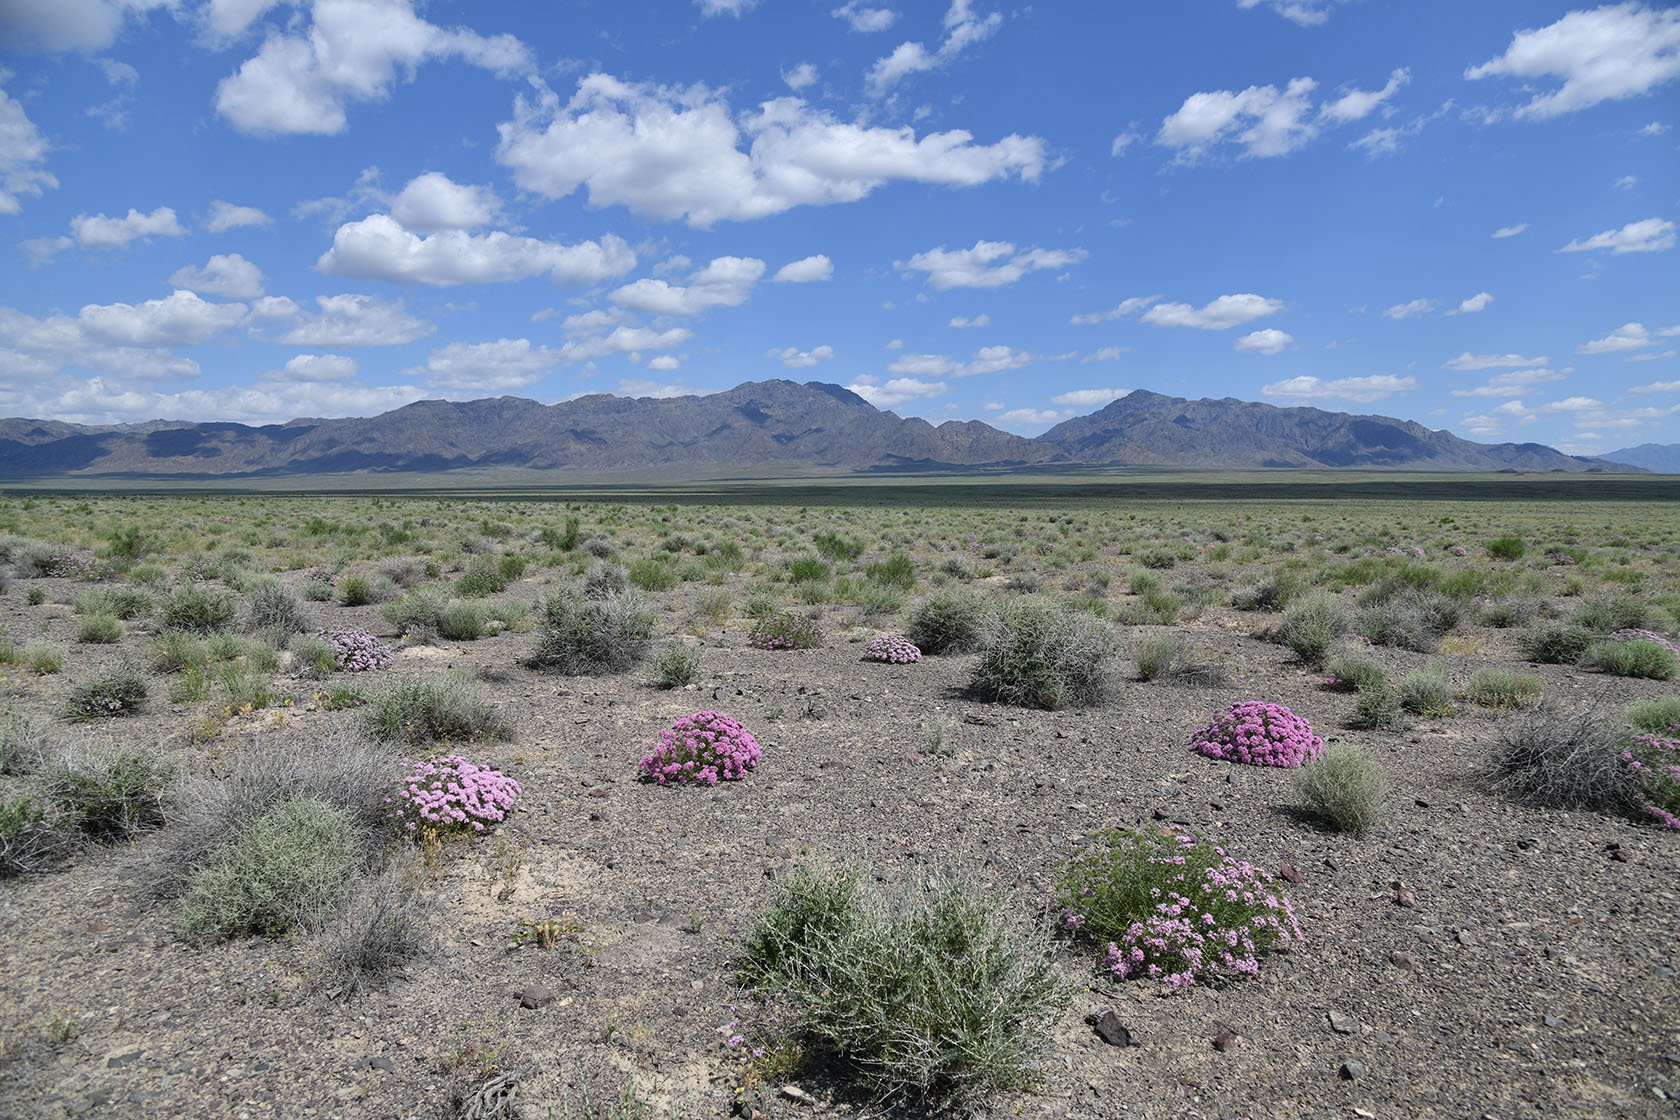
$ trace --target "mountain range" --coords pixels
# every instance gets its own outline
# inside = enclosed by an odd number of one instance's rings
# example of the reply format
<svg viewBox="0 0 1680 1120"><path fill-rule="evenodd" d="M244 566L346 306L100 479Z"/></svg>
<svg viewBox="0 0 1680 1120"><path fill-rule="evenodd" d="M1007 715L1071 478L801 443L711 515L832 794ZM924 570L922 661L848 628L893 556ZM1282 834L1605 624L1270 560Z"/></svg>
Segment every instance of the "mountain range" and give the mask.
<svg viewBox="0 0 1680 1120"><path fill-rule="evenodd" d="M590 395L551 405L509 396L461 402L426 400L368 418L300 419L277 425L165 421L99 426L21 419L0 420L0 478L97 477L229 479L359 472L435 472L494 467L605 473L662 468L691 476L748 470L901 471L1141 464L1211 467L1354 468L1553 471L1641 470L1628 462L1571 456L1541 444L1479 444L1399 419L1223 399L1190 400L1137 390L1086 416L1064 421L1037 438L1018 437L978 421L929 422L878 409L840 385L770 380L707 395L657 399Z"/></svg>
<svg viewBox="0 0 1680 1120"><path fill-rule="evenodd" d="M1607 453L1604 458L1639 467L1656 473L1680 473L1680 444L1659 444L1647 443L1633 447L1621 449Z"/></svg>

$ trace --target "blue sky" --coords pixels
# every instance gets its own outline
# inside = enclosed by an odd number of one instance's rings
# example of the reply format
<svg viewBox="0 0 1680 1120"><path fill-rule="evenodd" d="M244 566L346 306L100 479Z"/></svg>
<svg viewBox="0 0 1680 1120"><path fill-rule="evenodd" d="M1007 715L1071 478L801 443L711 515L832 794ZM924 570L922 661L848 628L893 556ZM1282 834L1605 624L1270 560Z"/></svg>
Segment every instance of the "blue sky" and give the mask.
<svg viewBox="0 0 1680 1120"><path fill-rule="evenodd" d="M424 397L675 395L775 377L841 383L900 415L979 420L1030 436L1134 388L1398 415L1477 440L1533 440L1584 453L1680 438L1680 157L1680 8L1629 2L1591 8L1534 0L1184 0L1168 4L998 3L991 0L569 0L564 4L390 0L0 0L0 413L89 423L369 415Z"/></svg>

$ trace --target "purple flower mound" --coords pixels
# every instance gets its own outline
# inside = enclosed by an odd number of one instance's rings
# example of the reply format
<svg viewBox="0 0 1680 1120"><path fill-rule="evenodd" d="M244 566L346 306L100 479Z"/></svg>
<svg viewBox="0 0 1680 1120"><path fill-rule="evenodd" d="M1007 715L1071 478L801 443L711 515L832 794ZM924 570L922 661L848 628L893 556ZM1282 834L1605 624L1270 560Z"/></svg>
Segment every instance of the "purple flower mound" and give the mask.
<svg viewBox="0 0 1680 1120"><path fill-rule="evenodd" d="M1236 703L1192 736L1191 748L1207 757L1255 765L1267 765L1293 768L1315 759L1322 753L1324 745L1308 722L1283 705L1255 700Z"/></svg>
<svg viewBox="0 0 1680 1120"><path fill-rule="evenodd" d="M318 631L318 635L327 639L334 646L336 663L339 670L346 672L364 672L388 667L394 659L394 653L391 647L367 631L357 628L334 628Z"/></svg>
<svg viewBox="0 0 1680 1120"><path fill-rule="evenodd" d="M1620 752L1620 758L1639 784L1646 808L1662 827L1680 831L1680 722L1664 733L1646 732L1633 734L1629 741L1629 749Z"/></svg>
<svg viewBox="0 0 1680 1120"><path fill-rule="evenodd" d="M761 751L756 739L736 720L712 711L703 711L678 719L672 727L660 733L660 743L642 759L639 769L644 778L662 785L696 782L713 785L722 780L739 780L760 761Z"/></svg>
<svg viewBox="0 0 1680 1120"><path fill-rule="evenodd" d="M866 648L864 660L900 664L919 661L923 657L919 648L902 635L884 635L872 640Z"/></svg>
<svg viewBox="0 0 1680 1120"><path fill-rule="evenodd" d="M394 780L399 789L385 801L393 806L392 817L409 833L430 826L456 831L482 832L489 825L501 822L523 791L519 783L494 769L477 765L457 754L430 761L402 760L412 766L409 775Z"/></svg>

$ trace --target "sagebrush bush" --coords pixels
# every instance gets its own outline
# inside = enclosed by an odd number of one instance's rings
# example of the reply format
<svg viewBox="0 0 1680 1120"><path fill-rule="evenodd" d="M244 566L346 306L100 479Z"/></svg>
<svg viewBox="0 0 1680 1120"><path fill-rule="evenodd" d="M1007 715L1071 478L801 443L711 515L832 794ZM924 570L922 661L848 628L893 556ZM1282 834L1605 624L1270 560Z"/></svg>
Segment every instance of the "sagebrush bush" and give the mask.
<svg viewBox="0 0 1680 1120"><path fill-rule="evenodd" d="M1254 585L1236 590L1232 593L1231 602L1234 609L1279 612L1306 591L1307 584L1305 578L1295 571L1279 571L1269 575Z"/></svg>
<svg viewBox="0 0 1680 1120"><path fill-rule="evenodd" d="M1223 666L1208 659L1176 633L1153 634L1139 641L1132 650L1140 679L1176 685L1215 687L1228 683L1229 676Z"/></svg>
<svg viewBox="0 0 1680 1120"><path fill-rule="evenodd" d="M1543 691L1538 677L1509 670L1487 667L1476 671L1465 686L1465 694L1472 702L1496 709L1512 709L1526 706L1538 701Z"/></svg>
<svg viewBox="0 0 1680 1120"><path fill-rule="evenodd" d="M124 633L123 626L114 614L106 613L85 615L79 622L76 629L75 641L84 644L112 644L120 641Z"/></svg>
<svg viewBox="0 0 1680 1120"><path fill-rule="evenodd" d="M317 797L294 797L257 816L241 834L189 877L184 900L183 927L191 936L228 937L251 934L279 937L298 927L318 922L341 899L358 868L350 815L340 807Z"/></svg>
<svg viewBox="0 0 1680 1120"><path fill-rule="evenodd" d="M1296 790L1311 809L1338 830L1361 838L1380 822L1384 814L1387 789L1386 779L1377 763L1355 746L1336 745L1328 748L1320 759L1302 768L1296 777Z"/></svg>
<svg viewBox="0 0 1680 1120"><path fill-rule="evenodd" d="M1661 611L1643 595L1624 590L1600 590L1584 598L1571 619L1576 625L1597 635L1606 635L1617 630L1632 629L1649 629L1661 623Z"/></svg>
<svg viewBox="0 0 1680 1120"><path fill-rule="evenodd" d="M316 628L315 614L295 595L273 578L254 585L247 593L246 616L248 630L268 637L279 645L284 645L293 634L303 633Z"/></svg>
<svg viewBox="0 0 1680 1120"><path fill-rule="evenodd" d="M135 670L125 667L116 667L91 676L68 689L62 701L63 717L72 722L81 722L130 714L140 706L148 692L144 678Z"/></svg>
<svg viewBox="0 0 1680 1120"><path fill-rule="evenodd" d="M405 635L416 640L427 641L439 634L441 616L448 605L442 595L429 588L410 589L404 596L382 605L380 612L383 617Z"/></svg>
<svg viewBox="0 0 1680 1120"><path fill-rule="evenodd" d="M1387 674L1383 664L1367 654L1357 653L1345 653L1332 656L1325 665L1325 686L1333 690L1344 692L1360 692L1386 684Z"/></svg>
<svg viewBox="0 0 1680 1120"><path fill-rule="evenodd" d="M66 660L66 653L62 648L49 643L35 642L28 645L21 652L22 663L32 673L38 676L55 674L61 670Z"/></svg>
<svg viewBox="0 0 1680 1120"><path fill-rule="evenodd" d="M938 591L912 608L904 633L924 654L934 655L966 653L978 647L986 608L979 596L966 588L951 586Z"/></svg>
<svg viewBox="0 0 1680 1120"><path fill-rule="evenodd" d="M1348 630L1348 616L1339 601L1324 592L1294 601L1285 611L1283 620L1276 632L1277 639L1291 650L1301 662L1315 666L1321 664L1329 650Z"/></svg>
<svg viewBox="0 0 1680 1120"><path fill-rule="evenodd" d="M476 604L463 601L451 601L445 605L436 620L438 636L453 641L470 641L479 639L484 635L486 627L484 610Z"/></svg>
<svg viewBox="0 0 1680 1120"><path fill-rule="evenodd" d="M369 576L360 572L343 575L336 588L337 600L343 605L349 607L367 605L378 601L379 596L376 586Z"/></svg>
<svg viewBox="0 0 1680 1120"><path fill-rule="evenodd" d="M529 667L569 675L598 675L628 671L645 657L654 617L637 592L607 592L602 598L589 598L573 586L549 594L543 605L537 642L525 662Z"/></svg>
<svg viewBox="0 0 1680 1120"><path fill-rule="evenodd" d="M1537 596L1516 594L1498 596L1488 601L1479 612L1479 620L1482 625L1497 628L1513 628L1526 625L1545 614L1547 604L1545 600Z"/></svg>
<svg viewBox="0 0 1680 1120"><path fill-rule="evenodd" d="M658 555L638 558L631 563L627 576L629 584L641 590L662 592L674 589L678 579L676 566Z"/></svg>
<svg viewBox="0 0 1680 1120"><path fill-rule="evenodd" d="M671 641L660 647L653 657L654 678L657 685L665 689L679 688L695 682L698 678L701 662L700 650L690 648L679 641Z"/></svg>
<svg viewBox="0 0 1680 1120"><path fill-rule="evenodd" d="M1619 676L1657 680L1671 680L1680 672L1680 661L1672 651L1656 641L1636 640L1628 641L1606 640L1592 643L1581 657L1580 664L1584 667Z"/></svg>
<svg viewBox="0 0 1680 1120"><path fill-rule="evenodd" d="M979 699L1048 710L1098 705L1106 700L1114 683L1119 641L1113 629L1100 621L1037 599L1014 600L984 618L979 645L979 657L971 675L969 692Z"/></svg>
<svg viewBox="0 0 1680 1120"><path fill-rule="evenodd" d="M204 635L226 630L235 623L238 613L238 603L233 594L223 589L205 586L197 583L189 583L180 587L164 600L161 609L161 618L166 627Z"/></svg>
<svg viewBox="0 0 1680 1120"><path fill-rule="evenodd" d="M370 734L384 741L405 743L415 746L446 742L459 742L507 737L509 730L483 696L461 674L448 674L438 678L400 677L371 697L362 724Z"/></svg>
<svg viewBox="0 0 1680 1120"><path fill-rule="evenodd" d="M609 561L604 561L591 566L584 579L583 590L585 597L593 599L605 599L609 593L622 594L628 591L630 586L627 569L623 565Z"/></svg>
<svg viewBox="0 0 1680 1120"><path fill-rule="evenodd" d="M1668 731L1680 722L1680 695L1638 701L1630 705L1624 713L1624 720L1637 731L1661 733Z"/></svg>
<svg viewBox="0 0 1680 1120"><path fill-rule="evenodd" d="M69 754L45 763L37 777L45 799L57 810L59 823L100 842L118 841L164 823L166 799L176 776L172 768L152 754L135 748L110 748L88 753Z"/></svg>
<svg viewBox="0 0 1680 1120"><path fill-rule="evenodd" d="M1398 693L1385 681L1361 690L1356 697L1353 709L1347 721L1347 727L1364 730L1393 730L1405 727L1407 723Z"/></svg>
<svg viewBox="0 0 1680 1120"><path fill-rule="evenodd" d="M1473 778L1490 793L1545 808L1582 809L1632 817L1639 815L1642 803L1637 780L1621 760L1622 738L1616 729L1592 711L1565 713L1542 709L1500 721L1495 746L1473 770Z"/></svg>
<svg viewBox="0 0 1680 1120"><path fill-rule="evenodd" d="M865 577L868 582L895 588L908 593L914 586L917 576L917 565L905 552L895 550L884 560L871 563L865 568Z"/></svg>
<svg viewBox="0 0 1680 1120"><path fill-rule="evenodd" d="M905 1105L935 1114L959 1114L983 1097L1032 1084L1037 1057L1048 1050L1052 1025L1072 996L1056 967L1054 943L1044 933L1022 923L1007 900L962 880L937 878L911 885L900 897L882 898L856 870L817 871L801 866L772 903L747 941L738 979L745 986L784 993L797 1019L796 1030L837 1056L860 1085L882 1104Z"/></svg>
<svg viewBox="0 0 1680 1120"><path fill-rule="evenodd" d="M1444 717L1452 714L1452 693L1445 666L1436 665L1425 669L1415 670L1403 676L1396 687L1396 695L1401 706L1411 714L1434 718Z"/></svg>
<svg viewBox="0 0 1680 1120"><path fill-rule="evenodd" d="M1260 956L1280 942L1302 938L1289 898L1275 889L1270 874L1228 855L1223 848L1188 831L1136 832L1109 830L1095 836L1090 850L1064 864L1054 902L1063 930L1092 940L1100 951L1106 946L1105 966L1117 980L1146 978L1160 981L1170 992L1202 983L1258 974Z"/></svg>
<svg viewBox="0 0 1680 1120"><path fill-rule="evenodd" d="M339 996L352 996L365 989L380 987L431 944L425 930L426 897L420 888L423 871L414 852L393 852L377 873L354 882L333 916L323 923L315 946L319 967L312 976L316 989L330 989Z"/></svg>
<svg viewBox="0 0 1680 1120"><path fill-rule="evenodd" d="M1375 644L1429 653L1438 649L1441 637L1456 626L1462 611L1454 599L1438 593L1413 590L1362 606L1353 617L1353 631Z"/></svg>
<svg viewBox="0 0 1680 1120"><path fill-rule="evenodd" d="M1541 624L1530 629L1521 636L1518 643L1525 657L1531 661L1547 664L1575 664L1594 641L1593 631L1572 623L1553 622Z"/></svg>
<svg viewBox="0 0 1680 1120"><path fill-rule="evenodd" d="M21 775L31 772L39 766L42 760L38 731L33 722L26 716L6 708L0 712L0 775Z"/></svg>
<svg viewBox="0 0 1680 1120"><path fill-rule="evenodd" d="M141 851L140 874L147 893L157 898L178 896L193 872L210 864L217 852L243 834L255 818L281 802L298 798L322 799L344 810L351 821L364 859L371 859L386 843L390 835L388 799L392 777L401 769L396 753L375 741L354 733L342 732L277 748L256 741L240 746L217 773L190 775L178 784L171 800L168 826L148 839Z"/></svg>

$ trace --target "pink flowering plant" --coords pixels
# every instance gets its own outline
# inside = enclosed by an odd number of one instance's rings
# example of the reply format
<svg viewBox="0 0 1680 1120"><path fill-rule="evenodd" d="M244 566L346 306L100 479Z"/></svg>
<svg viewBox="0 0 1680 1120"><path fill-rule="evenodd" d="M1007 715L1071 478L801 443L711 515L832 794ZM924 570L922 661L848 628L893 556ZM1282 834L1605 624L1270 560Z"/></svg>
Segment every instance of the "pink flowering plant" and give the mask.
<svg viewBox="0 0 1680 1120"><path fill-rule="evenodd" d="M921 650L904 635L883 635L869 642L865 651L864 660L897 664L904 664L918 661L922 658Z"/></svg>
<svg viewBox="0 0 1680 1120"><path fill-rule="evenodd" d="M762 620L749 634L747 641L750 646L761 650L812 649L822 646L821 632L815 620L788 612L779 612Z"/></svg>
<svg viewBox="0 0 1680 1120"><path fill-rule="evenodd" d="M1116 980L1147 979L1160 982L1168 992L1258 974L1260 956L1282 942L1303 940L1301 930L1289 900L1266 871L1230 857L1222 847L1191 833L1165 830L1153 833L1111 830L1098 834L1093 850L1065 864L1055 903L1060 928L1070 935L1106 947L1103 965Z"/></svg>
<svg viewBox="0 0 1680 1120"><path fill-rule="evenodd" d="M504 820L523 791L518 782L500 771L474 763L456 754L430 760L403 759L410 769L407 774L392 780L396 788L385 800L394 821L406 833L449 832L478 833Z"/></svg>
<svg viewBox="0 0 1680 1120"><path fill-rule="evenodd" d="M1630 736L1620 758L1635 779L1648 812L1665 828L1680 830L1680 721L1663 732L1639 731Z"/></svg>
<svg viewBox="0 0 1680 1120"><path fill-rule="evenodd" d="M344 672L364 672L388 667L394 660L393 648L361 628L337 627L318 631L318 635L333 644L336 668Z"/></svg>
<svg viewBox="0 0 1680 1120"><path fill-rule="evenodd" d="M1316 759L1324 749L1323 740L1315 734L1310 724L1285 706L1261 701L1244 701L1236 703L1192 735L1191 748L1206 757L1249 764L1294 768Z"/></svg>
<svg viewBox="0 0 1680 1120"><path fill-rule="evenodd" d="M663 785L698 783L714 785L721 780L739 780L760 761L761 750L756 740L739 721L712 711L702 711L681 718L660 734L659 742L641 761L639 769L644 779Z"/></svg>

